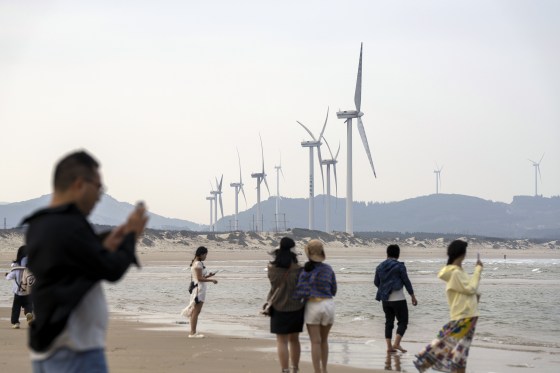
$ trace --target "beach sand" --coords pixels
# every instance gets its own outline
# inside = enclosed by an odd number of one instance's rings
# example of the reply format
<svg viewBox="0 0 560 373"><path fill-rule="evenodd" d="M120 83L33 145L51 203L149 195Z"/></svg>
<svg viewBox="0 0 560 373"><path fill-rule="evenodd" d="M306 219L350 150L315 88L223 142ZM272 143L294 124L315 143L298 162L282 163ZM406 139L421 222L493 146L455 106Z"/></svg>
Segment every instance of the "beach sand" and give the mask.
<svg viewBox="0 0 560 373"><path fill-rule="evenodd" d="M140 317L112 312L107 339L107 356L111 372L183 372L187 371L208 372L271 372L280 371L273 338L263 339L206 333L207 339L187 339L187 325L178 325L171 322L148 322ZM156 265L191 260L194 249L200 244L211 247L213 260L270 260L268 253L273 247L254 246L238 249L234 245L192 240L188 246L171 243L147 247L140 246L138 252L140 261L146 265ZM485 370L467 368L467 372L506 372L497 366L495 370L492 363L509 364L509 372L536 371L529 368L544 357L547 361L544 372L553 372L560 368L560 358L556 358L557 351L544 351L534 348L521 349L513 353L502 348L497 349L476 347L471 350L471 359L475 359ZM9 321L10 310L6 302L0 309L0 372L31 372L27 346L27 327L23 322L20 330L12 330ZM410 343L405 346L410 350L407 354L393 356L386 359L382 338L376 337L376 343L367 347L366 355L373 357L374 364L366 364L377 369L361 369L348 366L353 363L341 361L341 365L329 364L329 372L382 372L386 362L391 364L391 370L397 370L401 360L409 366L414 353L420 350L424 344ZM539 246L523 250L494 249L487 246L469 245L470 250L480 251L482 258L499 259L507 255L508 259L560 257L560 250L552 250ZM384 259L386 247L379 245L372 247L345 247L327 244L329 258L346 257ZM445 247L429 248L407 246L401 242L401 252L408 258L422 258L445 257ZM17 245L9 240L0 240L0 263L7 268L15 256ZM301 372L313 372L310 362L309 342L305 331L302 335L302 353ZM358 356L363 356L364 352L359 350Z"/></svg>

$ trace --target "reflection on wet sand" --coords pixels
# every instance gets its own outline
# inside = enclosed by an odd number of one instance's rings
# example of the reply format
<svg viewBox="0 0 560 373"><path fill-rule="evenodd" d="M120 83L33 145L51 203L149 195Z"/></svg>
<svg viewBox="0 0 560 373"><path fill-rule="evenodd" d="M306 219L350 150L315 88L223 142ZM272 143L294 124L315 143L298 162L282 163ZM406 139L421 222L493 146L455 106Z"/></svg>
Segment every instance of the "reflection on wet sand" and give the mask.
<svg viewBox="0 0 560 373"><path fill-rule="evenodd" d="M396 353L387 353L385 363L384 369L390 371L401 371L401 358L400 354Z"/></svg>

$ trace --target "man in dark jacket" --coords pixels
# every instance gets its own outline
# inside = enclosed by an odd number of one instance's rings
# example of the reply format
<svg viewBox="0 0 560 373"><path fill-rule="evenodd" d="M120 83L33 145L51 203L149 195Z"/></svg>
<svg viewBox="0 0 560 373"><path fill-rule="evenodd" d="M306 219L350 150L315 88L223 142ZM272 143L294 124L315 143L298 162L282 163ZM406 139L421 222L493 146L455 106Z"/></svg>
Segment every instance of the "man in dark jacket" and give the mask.
<svg viewBox="0 0 560 373"><path fill-rule="evenodd" d="M387 259L377 266L374 279L374 284L378 289L375 300L382 301L383 309L386 318L385 327L385 335L387 346L387 353L393 353L398 351L407 352L401 347L400 343L407 328L408 320L408 309L406 299L403 290L403 286L411 296L413 306L417 306L417 301L410 281L404 263L398 261L400 253L400 249L398 245L389 245L387 248ZM398 322L396 338L394 343L392 343L392 333L394 326L395 316Z"/></svg>
<svg viewBox="0 0 560 373"><path fill-rule="evenodd" d="M122 277L131 263L138 264L135 255L135 245L148 220L143 206L132 212L124 224L101 236L97 235L86 218L94 208L104 190L98 164L87 152L79 151L66 156L57 164L54 174L54 189L49 207L38 211L24 220L28 227L26 238L28 253L28 266L35 276L35 284L31 295L34 306L35 318L30 327L29 341L34 372L108 372L104 349L108 317L108 309L101 284L101 280L116 281Z"/></svg>

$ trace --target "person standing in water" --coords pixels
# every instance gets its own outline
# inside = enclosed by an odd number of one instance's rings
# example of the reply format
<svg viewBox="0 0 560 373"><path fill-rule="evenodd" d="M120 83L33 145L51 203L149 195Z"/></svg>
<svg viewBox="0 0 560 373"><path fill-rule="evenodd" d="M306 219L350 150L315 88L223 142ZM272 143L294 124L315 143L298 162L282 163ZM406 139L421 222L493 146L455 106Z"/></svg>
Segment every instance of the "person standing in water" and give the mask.
<svg viewBox="0 0 560 373"><path fill-rule="evenodd" d="M413 307L418 304L413 289L412 285L408 277L406 268L403 262L398 261L400 254L400 247L394 244L387 247L387 259L378 265L375 272L374 280L374 284L378 289L376 296L376 301L382 301L383 310L385 314L385 335L387 346L387 353L393 353L398 351L407 352L400 344L408 325L408 310L407 303L403 289L404 287L410 295ZM398 322L396 335L394 344L392 341L392 335L395 317Z"/></svg>
<svg viewBox="0 0 560 373"><path fill-rule="evenodd" d="M448 258L447 265L440 270L438 278L446 282L446 292L450 313L450 321L442 327L436 338L419 353L413 363L419 372L424 372L431 367L436 370L446 372L465 373L469 351L474 335L479 314L478 305L480 297L478 290L483 265L478 257L473 275L469 276L461 267L466 255L467 242L460 240L454 240L448 247L447 252Z"/></svg>

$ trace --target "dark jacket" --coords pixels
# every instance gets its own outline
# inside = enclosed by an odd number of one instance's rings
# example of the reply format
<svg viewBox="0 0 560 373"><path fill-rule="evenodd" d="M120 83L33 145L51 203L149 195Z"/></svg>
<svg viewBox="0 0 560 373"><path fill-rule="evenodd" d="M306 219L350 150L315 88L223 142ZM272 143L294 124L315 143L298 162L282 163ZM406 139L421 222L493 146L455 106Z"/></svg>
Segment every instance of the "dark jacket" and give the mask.
<svg viewBox="0 0 560 373"><path fill-rule="evenodd" d="M129 233L115 252L110 252L103 247L100 239L84 216L73 203L40 210L24 220L22 224L28 224L26 239L28 254L28 268L35 274L35 282L31 296L34 306L35 320L30 324L29 345L33 350L39 352L47 350L56 337L62 332L72 311L94 284L101 280L116 281L122 277L131 263L136 263L134 233Z"/></svg>
<svg viewBox="0 0 560 373"><path fill-rule="evenodd" d="M377 266L374 279L374 283L378 290L376 296L376 300L381 301L387 301L392 291L401 289L404 285L407 291L412 296L414 293L412 286L407 274L405 264L395 259L387 259Z"/></svg>

